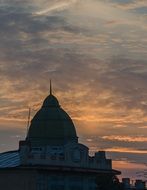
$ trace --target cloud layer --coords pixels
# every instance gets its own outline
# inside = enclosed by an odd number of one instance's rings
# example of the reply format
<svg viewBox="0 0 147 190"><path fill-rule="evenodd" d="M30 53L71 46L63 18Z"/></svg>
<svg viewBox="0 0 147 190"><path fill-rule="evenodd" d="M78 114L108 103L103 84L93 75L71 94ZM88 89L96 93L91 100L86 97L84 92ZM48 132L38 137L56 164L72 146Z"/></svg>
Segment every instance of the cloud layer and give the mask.
<svg viewBox="0 0 147 190"><path fill-rule="evenodd" d="M35 112L40 107L43 100L48 94L49 88L49 79L53 78L54 93L59 99L63 108L68 112L73 119L77 128L81 141L88 144L92 150L104 149L118 152L120 160L123 157L122 152L128 156L127 146L135 155L144 154L147 148L146 137L147 139L147 90L146 86L147 76L147 40L146 12L147 4L145 0L140 1L132 0L69 0L32 0L34 1L26 0L22 1L16 0L6 0L0 2L0 78L1 82L0 101L1 106L0 111L1 130L4 135L0 143L4 145L0 150L10 149L9 145L6 143L11 135L13 127L17 137L24 138L28 107L32 107L32 117ZM129 155L126 159L132 161ZM12 146L16 147L16 140ZM143 157L140 163L144 163ZM91 139L89 142L85 139ZM137 158L135 161L139 162Z"/></svg>

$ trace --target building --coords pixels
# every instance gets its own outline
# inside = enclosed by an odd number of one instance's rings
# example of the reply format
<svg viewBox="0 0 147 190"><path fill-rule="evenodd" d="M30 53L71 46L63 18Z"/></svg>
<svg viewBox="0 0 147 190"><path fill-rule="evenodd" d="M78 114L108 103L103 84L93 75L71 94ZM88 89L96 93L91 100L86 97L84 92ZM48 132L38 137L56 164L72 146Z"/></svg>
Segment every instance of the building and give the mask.
<svg viewBox="0 0 147 190"><path fill-rule="evenodd" d="M130 178L123 178L122 181L122 185L123 183L124 190L146 190L146 182L142 180L135 180L135 183L134 180L132 184Z"/></svg>
<svg viewBox="0 0 147 190"><path fill-rule="evenodd" d="M56 97L52 94L52 90L50 85L50 92L49 96L45 99L41 108L36 114L32 120L30 125L26 139L24 141L20 141L18 151L5 152L0 154L0 187L4 187L2 189L8 190L12 189L19 190L79 190L94 190L97 188L96 181L96 176L110 176L119 175L120 172L112 169L112 163L111 159L107 159L104 151L95 152L95 156L90 156L88 147L78 142L78 138L75 127L72 120L69 116L61 107Z"/></svg>

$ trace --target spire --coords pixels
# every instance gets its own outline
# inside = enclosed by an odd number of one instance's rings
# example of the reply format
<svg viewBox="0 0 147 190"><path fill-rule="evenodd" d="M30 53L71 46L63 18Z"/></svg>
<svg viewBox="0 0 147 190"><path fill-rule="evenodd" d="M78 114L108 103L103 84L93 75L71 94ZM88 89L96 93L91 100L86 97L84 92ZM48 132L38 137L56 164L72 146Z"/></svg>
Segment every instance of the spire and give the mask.
<svg viewBox="0 0 147 190"><path fill-rule="evenodd" d="M52 95L52 83L50 78L50 95Z"/></svg>

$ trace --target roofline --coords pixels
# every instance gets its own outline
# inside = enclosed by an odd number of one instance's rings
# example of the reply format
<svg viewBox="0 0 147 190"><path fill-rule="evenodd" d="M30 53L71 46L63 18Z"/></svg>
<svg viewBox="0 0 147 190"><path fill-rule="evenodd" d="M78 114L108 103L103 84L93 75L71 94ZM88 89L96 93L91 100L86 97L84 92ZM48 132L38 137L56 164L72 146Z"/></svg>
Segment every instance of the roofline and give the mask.
<svg viewBox="0 0 147 190"><path fill-rule="evenodd" d="M19 150L13 150L11 151L1 152L0 154L4 154L11 153L19 152Z"/></svg>
<svg viewBox="0 0 147 190"><path fill-rule="evenodd" d="M113 170L104 169L100 169L86 168L76 167L64 166L60 166L44 165L35 165L25 166L22 165L14 167L0 168L0 171L5 170L15 170L13 169L18 170L37 170L57 172L71 172L90 174L105 174L116 175L120 175L121 173L122 172L112 169Z"/></svg>

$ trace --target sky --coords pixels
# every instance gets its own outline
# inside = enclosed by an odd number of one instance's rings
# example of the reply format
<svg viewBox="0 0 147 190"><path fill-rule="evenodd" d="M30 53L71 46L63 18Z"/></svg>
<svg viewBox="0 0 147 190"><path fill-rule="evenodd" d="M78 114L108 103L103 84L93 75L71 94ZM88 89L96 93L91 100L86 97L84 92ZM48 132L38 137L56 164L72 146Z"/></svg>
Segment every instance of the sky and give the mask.
<svg viewBox="0 0 147 190"><path fill-rule="evenodd" d="M49 80L52 79L54 95L58 98L62 107L66 110L73 120L75 124L79 138L79 141L89 146L91 154L99 150L107 150L107 156L114 160L113 167L122 171L122 177L143 178L143 172L147 170L147 84L147 1L145 0L22 0L0 0L0 106L0 152L17 149L19 140L25 139L27 128L28 107L31 107L31 118L41 106L42 102L49 93ZM135 172L140 172L138 176Z"/></svg>

